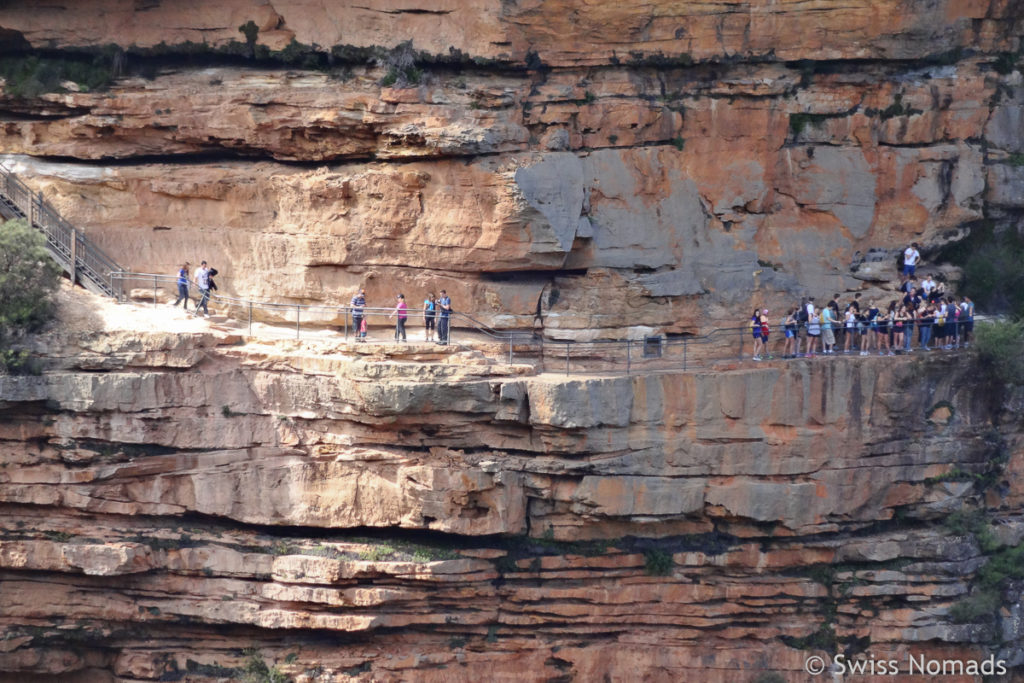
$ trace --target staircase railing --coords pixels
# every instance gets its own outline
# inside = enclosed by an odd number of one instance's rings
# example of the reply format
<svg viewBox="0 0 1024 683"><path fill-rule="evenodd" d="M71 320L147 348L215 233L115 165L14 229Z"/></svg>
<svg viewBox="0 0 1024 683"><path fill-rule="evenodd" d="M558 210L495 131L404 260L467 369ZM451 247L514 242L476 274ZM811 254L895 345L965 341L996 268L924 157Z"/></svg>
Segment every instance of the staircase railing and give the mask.
<svg viewBox="0 0 1024 683"><path fill-rule="evenodd" d="M45 235L49 251L54 258L70 276L73 283L79 282L89 290L102 295L115 296L110 273L123 271L120 266L87 238L85 234L67 221L39 194L35 194L12 172L0 165L0 214L7 218L22 218Z"/></svg>

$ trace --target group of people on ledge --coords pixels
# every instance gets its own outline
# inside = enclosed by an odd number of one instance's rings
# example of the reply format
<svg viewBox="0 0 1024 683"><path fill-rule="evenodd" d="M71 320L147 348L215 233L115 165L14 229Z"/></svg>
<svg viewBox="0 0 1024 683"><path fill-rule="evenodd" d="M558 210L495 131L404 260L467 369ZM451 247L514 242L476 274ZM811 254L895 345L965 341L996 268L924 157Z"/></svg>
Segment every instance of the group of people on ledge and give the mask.
<svg viewBox="0 0 1024 683"><path fill-rule="evenodd" d="M919 283L914 277L921 258L915 242L901 254L901 297L879 307L874 300L862 305L860 293L856 293L840 310L840 296L836 293L823 308L816 308L814 297L806 297L788 311L780 322L784 335L782 358L812 357L817 353L825 355L857 353L863 357L875 351L881 356L912 352L915 347L915 330L918 349L925 350L968 347L973 333L975 309L973 301L967 296L960 297L948 296L942 283L937 283L929 276ZM757 361L772 357L769 346L770 326L767 309L755 309L749 323L754 342L753 359Z"/></svg>
<svg viewBox="0 0 1024 683"><path fill-rule="evenodd" d="M192 314L197 317L201 308L206 319L210 317L208 304L212 291L217 291L217 286L213 278L219 273L216 269L209 266L204 259L194 275L192 280L200 293ZM173 305L177 307L180 302L186 312L190 299L189 294L190 276L190 262L185 262L179 269L176 282L178 291L178 295Z"/></svg>
<svg viewBox="0 0 1024 683"><path fill-rule="evenodd" d="M447 345L449 341L450 323L452 308L451 299L443 288L438 298L431 292L427 294L423 303L422 312L424 319L425 341L434 341L435 330L437 344ZM356 342L365 342L367 334L366 296L364 288L360 287L350 301L350 305ZM396 320L395 335L395 342L407 342L406 324L408 317L408 307L404 294L400 293L396 295L396 303L388 318Z"/></svg>
<svg viewBox="0 0 1024 683"><path fill-rule="evenodd" d="M185 262L179 269L176 280L178 295L173 304L176 308L180 303L187 312L190 299L190 285L194 284L199 293L193 313L197 317L201 310L206 318L210 317L208 303L212 292L218 289L213 277L218 275L218 270L209 267L205 259L190 278L190 262ZM437 343L447 345L449 341L450 321L452 310L451 300L446 291L442 289L438 298L432 292L427 294L422 307L426 341L435 341L435 335ZM360 287L351 300L350 307L356 340L362 342L366 342L367 332L367 322L365 289ZM396 303L388 318L396 320L394 341L407 342L406 324L408 319L408 307L404 294L400 293L396 295Z"/></svg>

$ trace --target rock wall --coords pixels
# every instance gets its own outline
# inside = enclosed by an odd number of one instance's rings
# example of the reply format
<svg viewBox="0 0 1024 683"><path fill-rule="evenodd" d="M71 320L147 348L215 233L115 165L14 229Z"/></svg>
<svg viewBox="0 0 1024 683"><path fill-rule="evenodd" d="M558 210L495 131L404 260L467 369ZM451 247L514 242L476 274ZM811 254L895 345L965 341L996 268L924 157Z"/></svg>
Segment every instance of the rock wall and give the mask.
<svg viewBox="0 0 1024 683"><path fill-rule="evenodd" d="M394 293L449 289L460 308L497 327L530 327L539 308L547 334L562 338L619 337L647 330L686 334L724 325L760 303L777 309L802 294L858 290L886 297L893 269L852 268L869 249L897 250L913 239L924 243L926 259L986 220L1001 229L1021 227L1021 36L1024 8L1020 2L876 2L832 7L753 2L740 4L445 3L425 9L409 3L377 2L343 9L326 2L167 3L158 0L130 5L119 2L8 4L0 12L0 35L14 60L39 50L112 69L111 87L90 93L67 81L62 92L18 97L23 82L11 76L0 101L0 146L10 164L119 261L137 271L171 272L183 260L216 262L234 293L263 300L339 303L365 283L371 303L388 303ZM253 42L238 29L250 20Z"/></svg>
<svg viewBox="0 0 1024 683"><path fill-rule="evenodd" d="M53 329L38 342L44 373L0 380L0 680L120 681L331 680L571 680L801 681L808 655L890 658L999 659L1018 677L1024 660L1021 596L1024 394L979 369L970 355L709 366L701 371L562 377L491 361L477 348L351 348L339 342L263 343L216 331L160 334L152 323L127 332ZM1024 99L1021 0L829 3L539 2L327 2L57 1L0 6L0 151L6 164L126 267L171 274L182 260L213 262L226 292L262 300L339 304L365 284L371 305L446 287L459 310L501 330L541 325L548 338L579 339L698 333L731 325L754 304L778 310L802 294L861 291L869 298L890 297L894 251L917 239L928 261L976 229L1021 230L1024 213ZM871 248L882 261L860 264Z"/></svg>
<svg viewBox="0 0 1024 683"><path fill-rule="evenodd" d="M222 334L144 335L108 332L48 337L48 365L41 376L0 377L0 441L5 459L0 475L0 618L4 633L0 671L81 680L219 680L265 667L302 681L391 680L565 679L746 680L771 671L799 678L806 657L818 652L880 657L1000 658L1012 667L1024 664L1019 583L1004 586L998 608L960 624L949 612L972 591L972 576L995 555L1018 552L1023 534L1021 392L976 372L970 356L907 359L856 358L599 378L537 374L531 365L487 364L472 350L447 355L416 345L399 351L361 350L324 342L261 344ZM969 532L948 523L978 509L999 523Z"/></svg>

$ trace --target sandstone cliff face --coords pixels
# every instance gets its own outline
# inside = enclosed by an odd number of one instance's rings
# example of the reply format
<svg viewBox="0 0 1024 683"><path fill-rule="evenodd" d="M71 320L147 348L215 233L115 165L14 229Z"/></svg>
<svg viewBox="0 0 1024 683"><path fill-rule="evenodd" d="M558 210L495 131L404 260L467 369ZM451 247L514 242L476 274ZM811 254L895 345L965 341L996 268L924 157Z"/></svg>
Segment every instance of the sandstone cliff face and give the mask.
<svg viewBox="0 0 1024 683"><path fill-rule="evenodd" d="M969 357L710 366L702 371L555 377L526 362L503 366L476 349L353 349L339 342L264 343L221 332L162 333L54 331L39 342L45 373L0 381L0 680L213 681L278 672L305 683L345 680L754 680L772 671L799 681L808 654L1001 660L1024 666L1020 580L991 582L1022 556L1022 391L978 372ZM446 287L458 308L499 329L530 328L539 314L547 337L581 339L706 332L763 303L776 311L800 295L856 290L887 297L892 260L851 268L867 250L923 242L927 259L977 226L1020 230L1024 206L1024 87L1020 54L1024 7L1020 0L822 3L411 2L406 0L250 2L57 2L0 6L3 59L43 58L35 79L61 59L109 71L109 88L29 88L16 68L0 90L0 150L6 163L124 266L170 274L182 260L214 262L227 292L262 300L339 304L365 284L371 305ZM400 65L411 39L415 65Z"/></svg>
<svg viewBox="0 0 1024 683"><path fill-rule="evenodd" d="M53 93L28 100L4 98L0 138L9 163L122 263L138 271L170 272L180 261L206 258L220 264L234 293L259 299L339 303L364 283L372 301L387 302L394 292L448 288L463 309L498 327L529 327L540 305L547 333L560 338L623 337L631 328L684 334L720 326L755 304L787 305L798 295L859 289L882 297L893 270L849 267L871 248L894 250L915 239L932 248L962 237L985 218L1003 229L1019 225L1021 188L1022 86L1017 54L1024 12L1019 2L866 3L836 8L772 3L693 6L673 2L605 6L567 2L416 5L386 2L344 9L322 2L254 4L240 0L224 3L70 3L44 11L15 5L0 12L8 46L70 51L111 44L127 50L125 75L105 91ZM421 52L413 82L381 86L396 71L385 51L406 40ZM249 47L238 27L251 19L258 31ZM380 48L382 67L365 63L369 49ZM261 61L236 55L263 49ZM132 63L151 78L132 77Z"/></svg>
<svg viewBox="0 0 1024 683"><path fill-rule="evenodd" d="M923 653L1022 663L1020 591L1001 594L998 614L954 624L948 610L966 597L972 574L988 561L975 538L935 523L962 508L982 508L1001 519L994 532L1005 550L1024 538L1020 392L974 374L969 359L848 359L599 378L536 374L532 366L472 362L472 350L445 355L414 346L404 352L367 351L336 343L244 344L225 334L145 335L109 332L49 337L48 366L42 377L0 377L1 506L2 671L52 674L64 680L220 680L263 662L299 680L456 680L560 677L677 680L697 676L725 682L771 670L798 677L807 655L834 647L894 658Z"/></svg>

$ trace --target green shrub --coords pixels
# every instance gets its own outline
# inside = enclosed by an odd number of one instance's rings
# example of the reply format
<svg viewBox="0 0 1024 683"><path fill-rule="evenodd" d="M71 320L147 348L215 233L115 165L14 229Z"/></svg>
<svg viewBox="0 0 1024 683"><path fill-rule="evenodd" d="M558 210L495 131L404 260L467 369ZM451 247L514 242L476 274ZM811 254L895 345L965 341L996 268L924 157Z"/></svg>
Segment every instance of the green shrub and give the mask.
<svg viewBox="0 0 1024 683"><path fill-rule="evenodd" d="M49 256L43 235L27 225L26 221L18 220L0 224L0 291L3 295L0 299L0 371L22 372L32 367L27 351L10 349L11 343L23 334L37 330L54 317L55 311L54 295L59 285L60 268Z"/></svg>
<svg viewBox="0 0 1024 683"><path fill-rule="evenodd" d="M248 45L254 46L258 38L259 28L254 21L250 20L238 27L238 29L244 36Z"/></svg>
<svg viewBox="0 0 1024 683"><path fill-rule="evenodd" d="M951 607L949 613L950 620L957 624L972 623L989 620L999 606L999 596L997 592L992 590L981 590L971 596L960 601Z"/></svg>
<svg viewBox="0 0 1024 683"><path fill-rule="evenodd" d="M413 41L409 40L401 43L377 59L378 66L388 68L385 75L378 84L387 87L407 88L419 84L422 79L423 71L416 67L417 54L413 46Z"/></svg>
<svg viewBox="0 0 1024 683"><path fill-rule="evenodd" d="M985 222L972 229L969 237L942 255L963 267L962 291L973 299L981 310L987 313L996 312L1008 312L1019 318L1024 317L1024 270L1019 266L1024 259L1024 237L1013 230L996 231L991 223Z"/></svg>
<svg viewBox="0 0 1024 683"><path fill-rule="evenodd" d="M644 552L645 562L645 570L648 575L655 576L666 576L671 574L674 562L671 554L657 549L652 549Z"/></svg>
<svg viewBox="0 0 1024 683"><path fill-rule="evenodd" d="M49 92L61 92L66 91L61 84L68 81L75 82L81 91L104 90L115 78L115 67L123 67L124 54L119 52L113 56L103 53L90 56L59 58L40 57L35 55L3 58L0 62L0 74L5 80L4 92L7 96L21 98L33 98Z"/></svg>
<svg viewBox="0 0 1024 683"><path fill-rule="evenodd" d="M1012 322L980 323L976 326L975 339L979 362L983 368L1002 381L1014 384L1024 384L1024 321Z"/></svg>
<svg viewBox="0 0 1024 683"><path fill-rule="evenodd" d="M247 655L247 659L242 670L242 676L241 680L245 683L290 683L291 679L275 667L268 666L261 655L259 651L254 648L250 648L243 653Z"/></svg>

